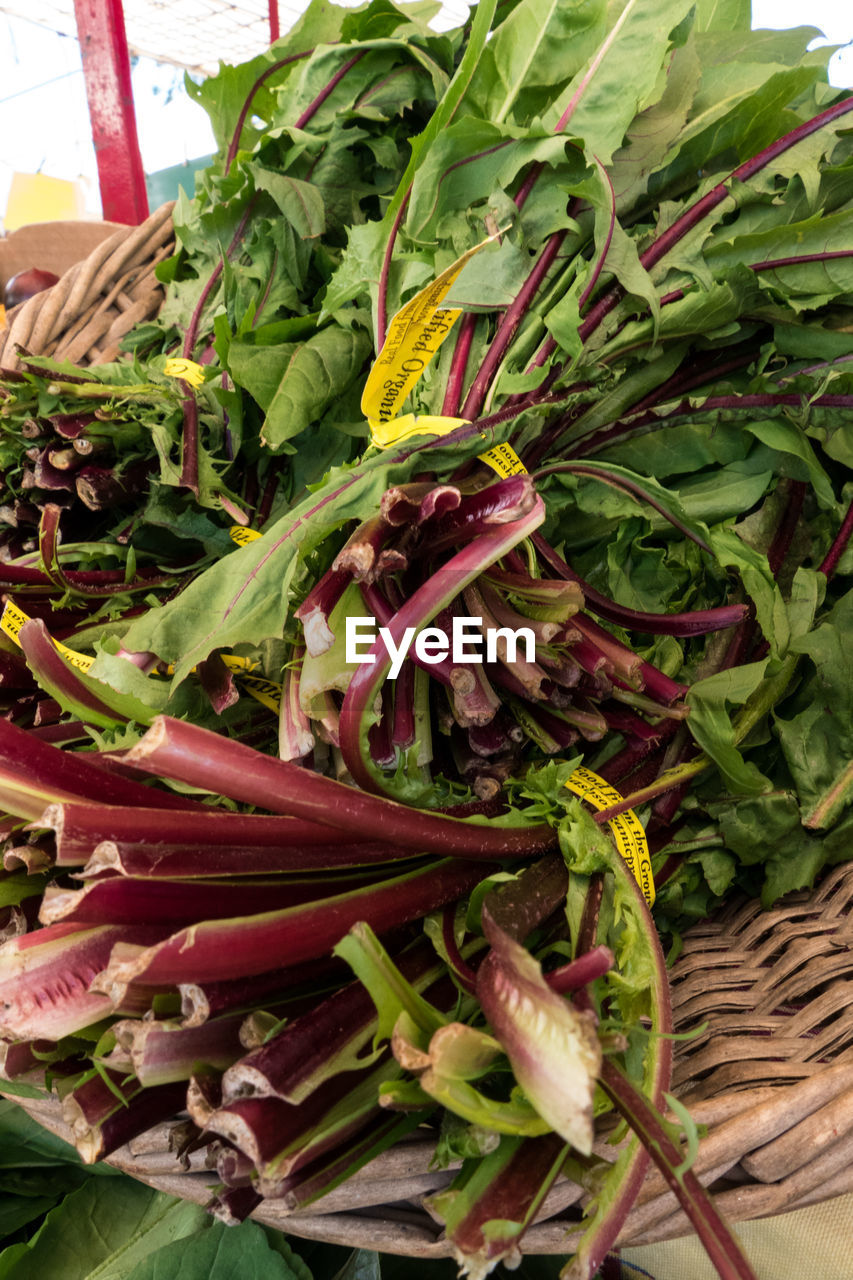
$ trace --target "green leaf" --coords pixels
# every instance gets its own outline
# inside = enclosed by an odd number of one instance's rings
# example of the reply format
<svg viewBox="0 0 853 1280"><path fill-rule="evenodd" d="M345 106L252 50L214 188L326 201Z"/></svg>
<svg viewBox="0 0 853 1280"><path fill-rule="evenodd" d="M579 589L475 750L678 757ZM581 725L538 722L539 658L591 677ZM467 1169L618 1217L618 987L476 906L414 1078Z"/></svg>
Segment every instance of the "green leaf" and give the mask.
<svg viewBox="0 0 853 1280"><path fill-rule="evenodd" d="M794 422L784 417L777 417L764 421L746 423L746 429L769 447L781 453L790 455L801 463L801 467L791 468L790 474L796 479L806 479L810 482L821 505L834 512L836 501L828 475L821 465L808 439Z"/></svg>
<svg viewBox="0 0 853 1280"><path fill-rule="evenodd" d="M707 31L715 29L727 32L740 30L744 32L749 30L751 25L751 0L696 0L696 24L699 31Z"/></svg>
<svg viewBox="0 0 853 1280"><path fill-rule="evenodd" d="M376 1040L389 1039L399 1016L404 1012L426 1037L446 1024L447 1019L425 1000L403 976L367 924L359 923L351 928L334 949L334 953L346 962L367 989L377 1009L378 1021Z"/></svg>
<svg viewBox="0 0 853 1280"><path fill-rule="evenodd" d="M497 28L482 55L479 68L466 103L469 110L473 107L477 114L498 124L514 117L518 123L526 123L534 115L542 116L546 105L583 65L605 34L605 4L600 0L522 0Z"/></svg>
<svg viewBox="0 0 853 1280"><path fill-rule="evenodd" d="M713 674L694 683L686 697L690 712L687 723L692 735L699 746L717 765L727 785L734 794L756 795L771 789L772 784L751 761L746 761L735 744L735 731L728 714L727 704L742 705L762 682L767 666L767 659Z"/></svg>
<svg viewBox="0 0 853 1280"><path fill-rule="evenodd" d="M638 114L626 130L624 144L615 154L610 172L619 213L632 209L636 202L645 196L649 174L660 164L685 125L699 84L701 70L694 38L675 50L666 75L665 88L660 98Z"/></svg>
<svg viewBox="0 0 853 1280"><path fill-rule="evenodd" d="M5 1169L40 1168L69 1163L83 1167L75 1148L39 1125L20 1106L0 1098L0 1171Z"/></svg>
<svg viewBox="0 0 853 1280"><path fill-rule="evenodd" d="M824 298L853 290L853 233L849 211L828 216L818 212L811 218L788 225L777 225L766 231L729 238L718 233L706 250L706 259L717 277L728 268L745 263L749 265L767 262L789 261L789 265L758 271L757 278L763 288L772 286L788 299L803 298L805 306L811 297ZM817 160L832 142L824 135L816 135L821 151L810 169L816 183L818 176ZM849 257L826 257L819 261L797 263L795 259L849 252Z"/></svg>
<svg viewBox="0 0 853 1280"><path fill-rule="evenodd" d="M579 153L571 152L567 165L565 140L537 127L527 130L466 116L451 124L436 140L416 173L405 225L407 233L415 240L425 240L434 235L444 215L458 216L458 211L475 205L489 197L496 188L507 190L521 169L527 164L541 162L572 174L579 180L585 168Z"/></svg>
<svg viewBox="0 0 853 1280"><path fill-rule="evenodd" d="M43 1215L55 1205L57 1197L13 1196L4 1193L0 1201L0 1240L4 1239ZM2 1255L0 1255L0 1267L2 1267Z"/></svg>
<svg viewBox="0 0 853 1280"><path fill-rule="evenodd" d="M720 564L736 568L750 597L754 603L759 624L774 656L786 653L789 638L787 612L778 587L768 567L766 557L746 544L733 530L719 527L711 530L710 542Z"/></svg>
<svg viewBox="0 0 853 1280"><path fill-rule="evenodd" d="M638 113L660 98L667 83L661 73L670 44L670 35L693 7L693 0L628 0L607 35L561 95L544 115L545 124L554 127L567 111L571 113L565 131L583 139L587 156L607 165L622 144L629 127Z"/></svg>
<svg viewBox="0 0 853 1280"><path fill-rule="evenodd" d="M7 1264L0 1262L1 1280L30 1280L36 1275L42 1280L125 1280L146 1255L165 1246L172 1247L184 1237L197 1231L208 1219L204 1209L192 1203L178 1200L126 1178L102 1179L92 1178L49 1213L38 1233L21 1254Z"/></svg>
<svg viewBox="0 0 853 1280"><path fill-rule="evenodd" d="M370 350L370 341L363 330L346 330L333 326L319 331L303 343L259 347L236 340L231 343L229 357L232 375L237 383L246 388L266 412L261 441L274 451L280 450L285 443L316 422L333 403L344 396L362 369Z"/></svg>
<svg viewBox="0 0 853 1280"><path fill-rule="evenodd" d="M263 536L213 566L189 584L180 597L132 623L124 639L125 647L134 651L152 651L176 665L175 680L181 682L194 666L216 648L230 648L243 642L256 646L269 637L280 637L288 613L290 592L299 559L307 557L324 538L350 520L363 520L378 510L381 495L389 485L407 478L416 467L434 469L441 475L483 448L480 437L464 428L439 441L408 442L397 451L384 454L369 453L358 467L333 469L319 489L273 524Z"/></svg>
<svg viewBox="0 0 853 1280"><path fill-rule="evenodd" d="M42 892L46 882L46 877L39 875L31 875L23 871L7 875L0 880L0 907L16 905L25 900Z"/></svg>
<svg viewBox="0 0 853 1280"><path fill-rule="evenodd" d="M206 1280L234 1280L238 1275L241 1280L305 1280L304 1263L296 1270L282 1254L272 1248L263 1229L255 1223L245 1222L236 1228L208 1220L209 1225L161 1247L137 1263L131 1271L124 1273L128 1280L187 1280L191 1277Z"/></svg>
<svg viewBox="0 0 853 1280"><path fill-rule="evenodd" d="M849 797L843 790L845 772L853 755L853 664L849 639L853 625L853 591L847 591L820 626L792 642L792 651L808 655L813 672L799 692L792 706L776 717L776 724L785 758L797 789L806 820L820 827L830 826Z"/></svg>
<svg viewBox="0 0 853 1280"><path fill-rule="evenodd" d="M281 212L302 239L311 239L322 235L325 228L325 208L323 198L316 186L289 176L256 166L254 170L256 185L270 194Z"/></svg>

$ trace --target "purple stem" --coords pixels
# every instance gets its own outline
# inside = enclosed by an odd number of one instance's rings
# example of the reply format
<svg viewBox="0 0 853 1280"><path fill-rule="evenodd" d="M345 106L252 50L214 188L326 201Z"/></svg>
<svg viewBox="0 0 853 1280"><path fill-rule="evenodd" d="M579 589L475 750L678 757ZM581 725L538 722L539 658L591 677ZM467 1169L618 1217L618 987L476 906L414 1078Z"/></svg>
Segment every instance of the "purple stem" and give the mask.
<svg viewBox="0 0 853 1280"><path fill-rule="evenodd" d="M675 1144L653 1108L646 1099L606 1057L600 1075L601 1086L643 1144L687 1215L722 1280L756 1280L754 1273L724 1221L717 1212L709 1197L693 1172L682 1168L684 1161L683 1152Z"/></svg>
<svg viewBox="0 0 853 1280"><path fill-rule="evenodd" d="M544 975L550 988L561 994L577 991L611 970L616 962L613 953L607 946L600 945L580 955L574 960Z"/></svg>
<svg viewBox="0 0 853 1280"><path fill-rule="evenodd" d="M252 87L242 107L226 157L224 172L226 177L238 151L243 128L255 96L266 80L283 67L309 57L314 53L314 48L287 57L274 63L261 74Z"/></svg>
<svg viewBox="0 0 853 1280"><path fill-rule="evenodd" d="M422 628L428 622L486 568L533 531L545 518L545 509L537 497L531 511L520 519L495 526L461 549L422 584L396 613L387 630L395 646L399 645L408 627ZM365 758L363 739L375 697L390 667L391 657L384 638L380 636L371 648L371 661L362 662L353 676L343 702L340 725L341 749L348 767L357 785L371 791L379 790L383 785Z"/></svg>
<svg viewBox="0 0 853 1280"><path fill-rule="evenodd" d="M555 552L541 535L537 533L531 538L534 545L551 570L566 580L577 582L582 588L586 607L592 612L620 626L653 634L667 634L675 636L699 635L723 629L742 621L748 611L748 607L740 604L721 606L716 608L668 615L647 613L622 606L600 594L584 580Z"/></svg>
<svg viewBox="0 0 853 1280"><path fill-rule="evenodd" d="M157 717L144 737L127 753L127 762L146 771L160 773L247 803L340 828L353 836L361 835L372 841L378 829L388 841L421 852L482 859L528 856L551 846L555 835L547 825L502 828L495 820L486 825L473 824L429 811L414 810L396 802L362 792L288 762L280 761L198 726L163 716ZM341 741L345 727L341 716Z"/></svg>
<svg viewBox="0 0 853 1280"><path fill-rule="evenodd" d="M351 57L335 74L320 93L316 97L295 122L294 128L303 130L312 118L353 66L357 64L366 54L366 50L361 50Z"/></svg>
<svg viewBox="0 0 853 1280"><path fill-rule="evenodd" d="M832 578L836 571L841 558L853 533L853 503L850 504L838 533L824 559L819 567L819 572L823 573L828 580Z"/></svg>
<svg viewBox="0 0 853 1280"><path fill-rule="evenodd" d="M554 263L568 233L564 230L553 234L548 240L533 269L519 292L502 317L494 337L473 381L461 411L461 417L471 420L475 419L481 410L490 384L524 316Z"/></svg>
<svg viewBox="0 0 853 1280"><path fill-rule="evenodd" d="M685 399L664 416L658 413L648 412L626 420L621 418L611 426L572 443L572 452L575 456L603 448L614 441L650 426L657 428L675 425L713 409L731 410L761 408L769 409L778 406L803 406L803 395L764 393L726 396L710 396L697 406ZM853 396L831 395L813 397L809 404L818 406L853 409Z"/></svg>
<svg viewBox="0 0 853 1280"><path fill-rule="evenodd" d="M604 247L600 254L596 263L590 280L580 296L578 302L579 312L583 311L597 284L606 261L612 241L616 218L616 198L611 178L607 171L595 155L594 158L606 182L609 190L611 204L610 221Z"/></svg>
<svg viewBox="0 0 853 1280"><path fill-rule="evenodd" d="M376 337L377 349L381 351L385 341L387 330L387 302L388 282L393 251L402 221L405 216L411 192L409 188L394 219L389 235L389 239L386 246L380 273L377 306L377 316Z"/></svg>
<svg viewBox="0 0 853 1280"><path fill-rule="evenodd" d="M448 903L442 911L442 938L452 973L458 982L469 995L476 995L476 975L463 957L456 943L454 927L456 916L456 903Z"/></svg>
<svg viewBox="0 0 853 1280"><path fill-rule="evenodd" d="M189 855L208 848L213 859L219 850L266 849L279 854L282 870L296 869L310 847L327 848L331 856L336 845L345 853L352 843L350 833L327 825L281 815L245 814L207 807L172 793L136 785L132 794L124 789L131 784L121 783L122 791L114 800L106 793L103 772L96 770L90 797L50 805L40 816L39 824L55 831L58 866L84 865L98 844L108 840L120 844L146 844L154 853L184 850ZM184 808L177 831L173 809ZM49 770L56 753L52 748L43 768ZM60 755L61 760L86 761L87 757ZM119 785L119 780L110 776L110 785ZM388 846L389 856L396 856L392 845ZM140 812L142 802L151 806ZM322 864L332 866L342 859Z"/></svg>
<svg viewBox="0 0 853 1280"><path fill-rule="evenodd" d="M745 183L773 160L832 121L853 110L853 96L842 100L785 135L733 170L725 179L689 208L640 255L640 263L647 270L654 266L678 243L729 195L731 184L735 182ZM624 289L617 284L595 305L579 328L580 339L585 342L624 297Z"/></svg>
<svg viewBox="0 0 853 1280"><path fill-rule="evenodd" d="M753 271L759 272L808 263L829 261L839 259L848 259L853 257L853 249L844 251L827 251L783 258L748 264Z"/></svg>
<svg viewBox="0 0 853 1280"><path fill-rule="evenodd" d="M462 399L468 364L478 317L473 311L463 315L458 332L441 411L443 415L453 417L459 416L459 408Z"/></svg>

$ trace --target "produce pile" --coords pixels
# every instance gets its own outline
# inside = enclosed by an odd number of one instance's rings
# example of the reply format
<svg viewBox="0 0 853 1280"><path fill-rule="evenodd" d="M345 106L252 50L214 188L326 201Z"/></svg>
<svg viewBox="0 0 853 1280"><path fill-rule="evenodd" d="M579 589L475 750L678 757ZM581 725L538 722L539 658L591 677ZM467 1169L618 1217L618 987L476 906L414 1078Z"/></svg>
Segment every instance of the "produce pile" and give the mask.
<svg viewBox="0 0 853 1280"><path fill-rule="evenodd" d="M751 1274L661 1120L671 1058L668 988L659 932L673 937L737 889L771 902L848 856L851 822L853 567L853 100L826 84L827 49L804 52L814 31L752 32L743 0L525 0L477 4L464 28L438 35L427 26L434 7L375 1L356 11L316 4L269 53L191 88L214 122L220 155L173 211L179 251L157 269L168 290L158 321L136 327L120 363L84 370L26 353L0 376L3 625L0 778L3 834L0 1071L13 1088L53 1087L85 1159L96 1161L151 1124L188 1110L187 1144L208 1149L218 1215L240 1221L267 1196L302 1209L419 1125L435 1130L437 1162L465 1161L433 1206L465 1271L476 1277L523 1247L523 1232L560 1173L595 1191L569 1275L595 1275L654 1157L680 1194L722 1277ZM597 1117L614 1133L609 1161L592 1151Z"/></svg>

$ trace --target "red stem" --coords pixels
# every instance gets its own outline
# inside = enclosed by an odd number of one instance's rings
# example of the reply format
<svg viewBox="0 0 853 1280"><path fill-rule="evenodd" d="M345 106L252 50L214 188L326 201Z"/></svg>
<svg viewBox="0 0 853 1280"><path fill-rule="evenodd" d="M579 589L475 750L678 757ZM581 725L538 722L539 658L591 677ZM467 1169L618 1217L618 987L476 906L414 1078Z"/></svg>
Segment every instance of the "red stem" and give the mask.
<svg viewBox="0 0 853 1280"><path fill-rule="evenodd" d="M238 150L243 128L256 94L265 81L277 71L285 66L309 57L313 54L314 48L287 57L274 63L262 73L253 86L242 107L226 157L224 173L227 176Z"/></svg>
<svg viewBox="0 0 853 1280"><path fill-rule="evenodd" d="M461 416L471 421L480 413L490 384L526 312L552 266L569 232L565 230L553 234L547 242L534 267L515 299L506 310L487 352L470 388L462 409Z"/></svg>
<svg viewBox="0 0 853 1280"><path fill-rule="evenodd" d="M381 351L385 341L387 329L387 296L389 275L394 246L408 205L411 189L409 188L397 212L392 225L387 243L380 273L377 306L377 314L376 337L377 349Z"/></svg>
<svg viewBox="0 0 853 1280"><path fill-rule="evenodd" d="M853 502L848 509L838 533L824 559L819 567L819 571L825 575L829 581L836 571L841 558L853 533Z"/></svg>
<svg viewBox="0 0 853 1280"><path fill-rule="evenodd" d="M655 265L714 209L726 199L734 182L746 182L778 156L821 129L824 125L853 110L853 96L842 100L785 135L733 170L725 179L689 208L640 255L640 263L647 271ZM624 289L616 284L599 300L579 329L581 339L584 343L624 297Z"/></svg>
<svg viewBox="0 0 853 1280"><path fill-rule="evenodd" d="M365 56L366 50L361 50L345 63L295 122L294 128L303 129L331 94L350 69L354 66Z"/></svg>

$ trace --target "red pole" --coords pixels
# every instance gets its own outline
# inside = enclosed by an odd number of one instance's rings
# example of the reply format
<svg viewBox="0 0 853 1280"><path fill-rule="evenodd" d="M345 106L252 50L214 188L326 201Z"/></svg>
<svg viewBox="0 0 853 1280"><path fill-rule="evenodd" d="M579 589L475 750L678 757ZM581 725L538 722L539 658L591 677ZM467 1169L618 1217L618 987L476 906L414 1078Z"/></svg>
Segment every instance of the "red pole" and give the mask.
<svg viewBox="0 0 853 1280"><path fill-rule="evenodd" d="M274 43L280 38L280 26L278 6L278 0L268 0L268 6L270 37L270 43Z"/></svg>
<svg viewBox="0 0 853 1280"><path fill-rule="evenodd" d="M138 225L148 216L148 201L138 140L131 82L130 63L121 0L75 0L75 10L104 215L106 220Z"/></svg>

